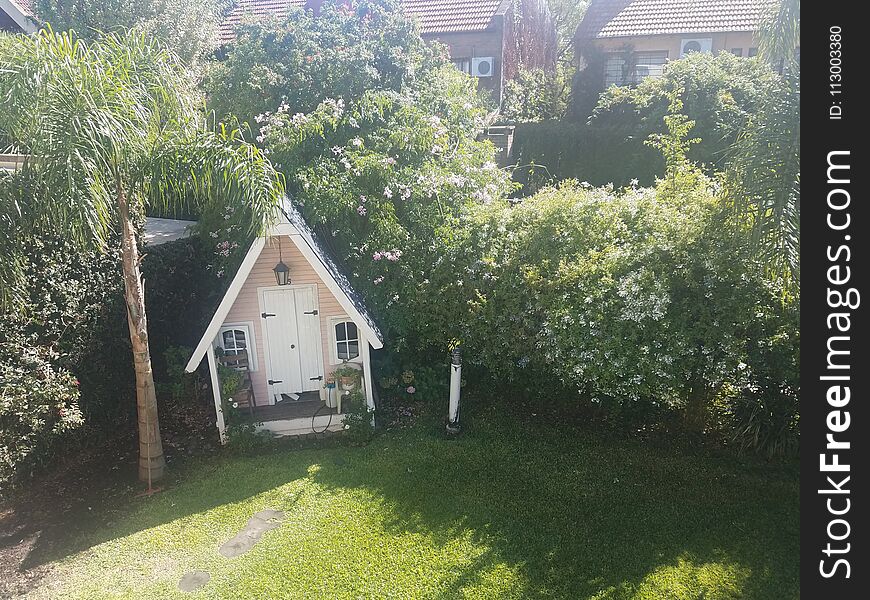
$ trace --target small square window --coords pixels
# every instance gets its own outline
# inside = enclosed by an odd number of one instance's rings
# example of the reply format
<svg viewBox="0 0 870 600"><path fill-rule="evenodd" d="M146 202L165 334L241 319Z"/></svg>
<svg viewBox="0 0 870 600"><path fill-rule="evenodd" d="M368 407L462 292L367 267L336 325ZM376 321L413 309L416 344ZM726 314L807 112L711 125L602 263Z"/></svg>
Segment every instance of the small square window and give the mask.
<svg viewBox="0 0 870 600"><path fill-rule="evenodd" d="M457 59L454 59L451 61L457 69L465 73L471 74L471 60L468 58L461 58Z"/></svg>
<svg viewBox="0 0 870 600"><path fill-rule="evenodd" d="M239 323L237 324L225 324L220 330L216 341L217 345L222 349L224 355L236 355L242 352L247 352L251 371L257 371L256 345L252 336L252 330L253 324L247 323Z"/></svg>
<svg viewBox="0 0 870 600"><path fill-rule="evenodd" d="M756 47L750 47L748 51L748 56L751 57L755 57L758 53L758 48Z"/></svg>
<svg viewBox="0 0 870 600"><path fill-rule="evenodd" d="M743 55L743 49L741 48L733 48L729 51L734 55L740 57L744 56Z"/></svg>
<svg viewBox="0 0 870 600"><path fill-rule="evenodd" d="M356 324L351 321L345 321L334 324L336 357L340 360L351 360L359 357L359 334Z"/></svg>

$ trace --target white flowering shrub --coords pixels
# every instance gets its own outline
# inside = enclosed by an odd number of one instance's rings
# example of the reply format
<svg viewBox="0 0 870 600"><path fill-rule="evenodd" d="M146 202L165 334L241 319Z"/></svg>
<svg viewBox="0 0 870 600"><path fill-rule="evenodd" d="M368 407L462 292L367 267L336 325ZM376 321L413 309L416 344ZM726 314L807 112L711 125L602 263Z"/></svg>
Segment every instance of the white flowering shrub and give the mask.
<svg viewBox="0 0 870 600"><path fill-rule="evenodd" d="M765 278L762 266L750 259L746 239L723 226L721 204L715 199L712 183L688 170L686 178L660 182L658 188L595 188L571 181L545 190L515 206L499 203L477 209L466 215L462 237L450 246L444 264L465 266L452 282L445 276L429 308L464 306L443 334L463 340L467 356L506 381L554 383L577 392L577 399L611 411L651 405L681 409L703 420L714 399L726 393L740 395L758 382L751 373L763 373L767 388L797 389L797 376L786 369L771 370L771 363L797 364L797 302ZM767 334L793 339L765 356L758 347L771 348Z"/></svg>

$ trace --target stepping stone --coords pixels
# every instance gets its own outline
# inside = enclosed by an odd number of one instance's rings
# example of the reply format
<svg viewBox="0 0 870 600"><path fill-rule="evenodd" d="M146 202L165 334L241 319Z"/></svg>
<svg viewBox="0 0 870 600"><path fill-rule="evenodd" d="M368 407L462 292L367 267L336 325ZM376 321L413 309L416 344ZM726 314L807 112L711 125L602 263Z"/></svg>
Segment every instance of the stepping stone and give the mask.
<svg viewBox="0 0 870 600"><path fill-rule="evenodd" d="M192 592L204 586L210 579L210 573L203 571L192 571L184 575L178 583L178 588L184 592Z"/></svg>
<svg viewBox="0 0 870 600"><path fill-rule="evenodd" d="M245 527L235 536L219 547L219 553L226 558L235 558L245 553L258 543L264 533L280 526L280 522L284 517L284 512L271 509L265 509L253 515L248 521Z"/></svg>

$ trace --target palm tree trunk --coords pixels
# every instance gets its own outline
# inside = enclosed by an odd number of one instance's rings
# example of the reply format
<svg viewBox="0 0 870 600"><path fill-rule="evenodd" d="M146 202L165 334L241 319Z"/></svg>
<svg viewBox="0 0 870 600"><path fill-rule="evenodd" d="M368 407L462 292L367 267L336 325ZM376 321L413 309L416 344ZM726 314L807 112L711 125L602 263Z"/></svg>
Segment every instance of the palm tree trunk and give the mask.
<svg viewBox="0 0 870 600"><path fill-rule="evenodd" d="M136 381L137 411L139 435L139 464L138 473L140 481L155 481L161 479L164 474L165 464L160 433L155 389L151 364L148 338L144 290L139 267L139 257L134 229L130 217L128 204L120 179L117 184L117 198L122 228L122 264L125 287L125 300L127 308L128 323L133 353Z"/></svg>

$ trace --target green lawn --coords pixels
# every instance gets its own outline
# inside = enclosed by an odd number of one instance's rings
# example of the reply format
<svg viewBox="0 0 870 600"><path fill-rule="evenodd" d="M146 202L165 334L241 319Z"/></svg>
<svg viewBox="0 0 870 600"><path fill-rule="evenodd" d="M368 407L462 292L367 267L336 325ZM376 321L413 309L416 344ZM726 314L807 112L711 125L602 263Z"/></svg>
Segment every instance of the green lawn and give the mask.
<svg viewBox="0 0 870 600"><path fill-rule="evenodd" d="M385 434L364 448L342 447L282 451L256 457L226 457L191 463L174 471L175 485L150 499L138 499L112 522L70 542L32 596L39 598L480 598L663 599L798 598L798 491L796 470L616 440L568 429L503 422L485 426L478 422L459 440L448 441L426 426ZM233 560L220 557L217 548L242 528L253 513L266 507L287 511L285 522L246 554ZM181 575L195 569L210 571L211 581L199 591L185 595L176 588Z"/></svg>

